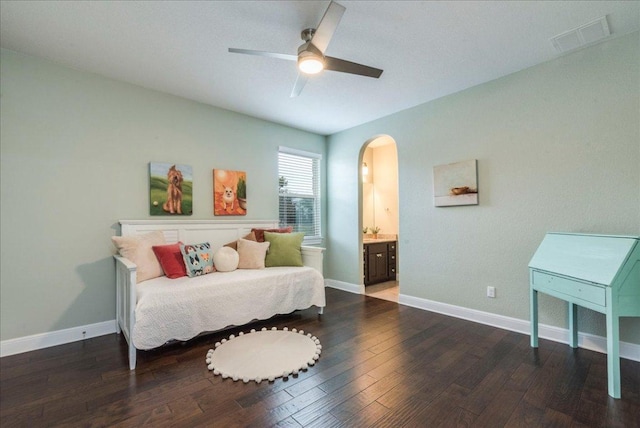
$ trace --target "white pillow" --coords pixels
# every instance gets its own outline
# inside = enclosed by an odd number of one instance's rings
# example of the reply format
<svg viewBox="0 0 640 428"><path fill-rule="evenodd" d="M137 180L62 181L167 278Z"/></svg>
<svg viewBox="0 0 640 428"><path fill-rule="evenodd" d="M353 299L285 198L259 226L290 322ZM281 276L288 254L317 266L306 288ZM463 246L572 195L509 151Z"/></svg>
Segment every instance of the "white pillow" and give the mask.
<svg viewBox="0 0 640 428"><path fill-rule="evenodd" d="M214 253L213 258L214 266L217 271L224 272L228 272L236 270L238 267L239 259L239 255L237 251L230 247L221 247Z"/></svg>
<svg viewBox="0 0 640 428"><path fill-rule="evenodd" d="M112 240L121 255L137 265L136 281L140 282L165 275L162 268L151 247L167 244L162 231L155 231L143 235L120 237L122 236L113 236Z"/></svg>
<svg viewBox="0 0 640 428"><path fill-rule="evenodd" d="M270 244L269 242L256 242L240 238L237 243L239 258L238 269L260 269L265 268L265 257Z"/></svg>

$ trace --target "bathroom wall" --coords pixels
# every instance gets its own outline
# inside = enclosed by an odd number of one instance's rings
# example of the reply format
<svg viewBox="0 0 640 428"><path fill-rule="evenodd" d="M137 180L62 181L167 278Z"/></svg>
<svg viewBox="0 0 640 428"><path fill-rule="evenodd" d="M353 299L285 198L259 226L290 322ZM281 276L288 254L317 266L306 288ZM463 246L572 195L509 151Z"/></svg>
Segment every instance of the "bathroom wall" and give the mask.
<svg viewBox="0 0 640 428"><path fill-rule="evenodd" d="M398 235L398 227L398 165L396 145L392 143L373 148L373 158L374 172L373 176L374 184L374 200L375 224L382 230L378 233Z"/></svg>
<svg viewBox="0 0 640 428"><path fill-rule="evenodd" d="M375 207L374 184L374 156L373 158L374 151L372 147L367 147L364 152L363 157L363 164L367 164L368 174L362 176L362 227L371 227L375 225Z"/></svg>
<svg viewBox="0 0 640 428"><path fill-rule="evenodd" d="M362 191L363 227L370 227L377 226L382 230L378 233L398 235L398 178L397 151L392 139L384 137L375 140L367 146L363 154L363 163L367 163L368 171L367 176L363 176Z"/></svg>

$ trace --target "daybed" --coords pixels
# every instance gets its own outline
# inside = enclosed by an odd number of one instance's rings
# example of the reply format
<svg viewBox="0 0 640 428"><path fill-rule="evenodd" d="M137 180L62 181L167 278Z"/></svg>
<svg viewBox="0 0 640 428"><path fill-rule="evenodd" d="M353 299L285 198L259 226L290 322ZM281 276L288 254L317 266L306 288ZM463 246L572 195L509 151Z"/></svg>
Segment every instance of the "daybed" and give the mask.
<svg viewBox="0 0 640 428"><path fill-rule="evenodd" d="M136 283L137 266L126 258L116 254L116 326L118 333L122 332L128 343L130 370L136 367L136 349L146 350L155 348L172 341L185 341L205 332L210 332L245 324L255 320L264 320L276 315L317 306L321 315L325 304L324 281L322 274L322 248L302 246L303 267L270 267L262 269L240 269L230 272L216 272L201 276L170 279L164 276ZM222 221L159 221L151 220L129 221L122 220L121 224L121 236L136 236L162 230L166 243L190 243L209 242L214 249L244 236L254 228L268 229L277 227L277 222L269 221L226 222Z"/></svg>

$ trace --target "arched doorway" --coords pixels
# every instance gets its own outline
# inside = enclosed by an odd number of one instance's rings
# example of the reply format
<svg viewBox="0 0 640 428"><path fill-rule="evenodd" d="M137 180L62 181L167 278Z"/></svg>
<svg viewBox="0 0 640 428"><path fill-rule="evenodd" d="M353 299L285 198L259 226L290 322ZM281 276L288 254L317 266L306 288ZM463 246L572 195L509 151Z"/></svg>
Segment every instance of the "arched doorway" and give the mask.
<svg viewBox="0 0 640 428"><path fill-rule="evenodd" d="M362 272L364 295L398 302L399 288L398 254L397 247L399 226L398 169L397 147L394 139L386 134L372 138L364 144L360 153L361 189L360 207L361 217L359 222L361 231L363 255Z"/></svg>

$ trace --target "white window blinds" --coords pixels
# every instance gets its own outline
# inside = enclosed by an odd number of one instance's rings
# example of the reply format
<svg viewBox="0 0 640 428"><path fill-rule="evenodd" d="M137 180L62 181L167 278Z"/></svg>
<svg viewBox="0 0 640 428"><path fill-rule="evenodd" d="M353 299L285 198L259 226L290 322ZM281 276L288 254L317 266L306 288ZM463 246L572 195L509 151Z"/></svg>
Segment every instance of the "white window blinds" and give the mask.
<svg viewBox="0 0 640 428"><path fill-rule="evenodd" d="M278 159L279 191L279 221L281 227L292 226L295 232L305 232L305 243L320 242L321 238L320 174L320 167L321 155L319 154L290 149L285 147L280 147Z"/></svg>

